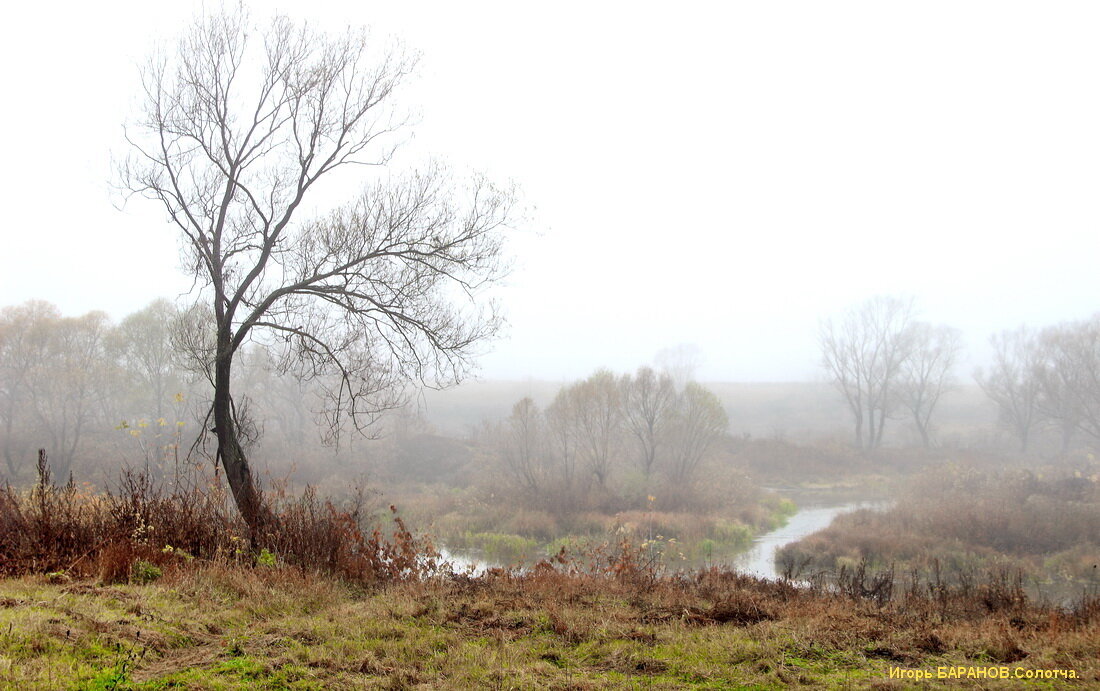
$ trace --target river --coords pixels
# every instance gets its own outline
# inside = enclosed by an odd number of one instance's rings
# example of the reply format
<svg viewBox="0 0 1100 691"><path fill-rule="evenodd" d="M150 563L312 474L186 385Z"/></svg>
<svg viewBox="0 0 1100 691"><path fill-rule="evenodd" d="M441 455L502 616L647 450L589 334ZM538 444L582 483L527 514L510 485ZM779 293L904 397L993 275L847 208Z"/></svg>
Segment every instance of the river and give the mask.
<svg viewBox="0 0 1100 691"><path fill-rule="evenodd" d="M890 503L879 500L850 501L843 503L831 502L823 498L804 497L799 509L784 526L755 538L752 547L735 558L731 565L739 571L764 578L775 579L781 576L776 567L775 558L776 552L784 546L801 539L828 526L836 516L860 509L883 509Z"/></svg>
<svg viewBox="0 0 1100 691"><path fill-rule="evenodd" d="M854 501L850 499L842 501L812 492L804 491L780 492L794 499L800 508L790 517L785 525L755 538L751 547L730 561L711 561L694 566L730 566L739 571L766 578L775 579L781 576L776 567L775 554L782 547L805 537L828 526L836 516L860 509L883 509L890 503L880 499ZM484 561L475 554L455 552L442 548L440 552L443 560L451 563L456 572L470 571L475 576L496 565Z"/></svg>

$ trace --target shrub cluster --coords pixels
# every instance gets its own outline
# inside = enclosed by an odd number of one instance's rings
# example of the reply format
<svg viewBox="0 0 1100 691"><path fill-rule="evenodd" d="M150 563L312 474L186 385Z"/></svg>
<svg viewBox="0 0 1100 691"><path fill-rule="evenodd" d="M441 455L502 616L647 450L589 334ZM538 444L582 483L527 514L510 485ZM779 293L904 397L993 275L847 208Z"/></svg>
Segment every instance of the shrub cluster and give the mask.
<svg viewBox="0 0 1100 691"><path fill-rule="evenodd" d="M218 477L190 477L189 482L168 487L140 472L124 471L115 490L97 495L71 481L61 487L53 482L45 454L40 454L37 484L22 492L9 485L0 489L0 574L53 573L76 577L97 577L106 582L132 579L149 581L158 570L184 564L194 559L251 565L282 564L362 582L411 578L435 567L436 554L430 544L414 537L392 507L391 529L370 528L361 491L345 507L319 498L310 487L297 496L282 490L263 495L269 519L260 530L250 530L233 508Z"/></svg>

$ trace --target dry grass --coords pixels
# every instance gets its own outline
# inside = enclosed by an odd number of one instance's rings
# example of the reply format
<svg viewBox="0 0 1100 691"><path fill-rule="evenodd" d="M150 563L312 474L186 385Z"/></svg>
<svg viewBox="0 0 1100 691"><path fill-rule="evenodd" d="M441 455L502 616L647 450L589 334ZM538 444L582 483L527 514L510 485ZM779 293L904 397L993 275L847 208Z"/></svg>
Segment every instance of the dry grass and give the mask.
<svg viewBox="0 0 1100 691"><path fill-rule="evenodd" d="M134 570L139 567L150 573L194 560L242 565L279 563L362 582L415 577L433 567L435 555L430 544L415 538L391 506L390 530L371 529L361 492L342 505L318 498L310 487L297 497L278 490L264 496L268 521L258 530L249 529L231 506L223 486L214 478L192 478L188 486L167 488L153 483L147 475L124 472L115 491L100 496L73 485L57 486L51 480L48 467L40 462L38 483L23 493L9 486L0 489L0 575L51 573L60 578L94 578L110 583L142 577Z"/></svg>
<svg viewBox="0 0 1100 691"><path fill-rule="evenodd" d="M132 475L114 495L98 496L51 484L47 475L24 494L9 488L0 496L0 563L9 577L0 581L0 686L19 688L144 689L189 688L559 688L912 687L913 683L890 680L888 670L968 666L1071 670L1084 684L1100 684L1100 598L1084 598L1068 609L1029 602L1018 581L1007 575L963 582L920 583L858 566L833 579L805 586L761 580L721 569L669 574L644 546L623 542L540 563L528 571L491 570L481 577L453 573L395 517L392 531L368 531L356 506L338 507L308 492L296 497L277 494L268 498L275 522L260 534L245 534L214 488L165 492Z"/></svg>
<svg viewBox="0 0 1100 691"><path fill-rule="evenodd" d="M961 601L962 593L948 588L940 599L918 594L881 603L840 592L822 592L716 570L660 577L635 564L597 574L577 574L572 565L544 565L528 573L493 572L480 579L451 575L362 586L310 575L290 567L254 568L204 563L170 568L159 582L145 585L49 584L43 576L0 581L0 685L55 688L558 688L686 688L890 687L889 668L929 669L954 665L1071 669L1086 684L1100 683L1100 609L1095 601L1069 612L1014 601L992 608Z"/></svg>
<svg viewBox="0 0 1100 691"><path fill-rule="evenodd" d="M859 511L840 516L828 528L783 549L780 560L802 573L850 569L863 561L880 568L893 567L906 572L916 570L933 579L974 580L976 573L995 573L1007 569L1022 570L1028 579L1062 587L1100 585L1096 564L1100 561L1100 477L1082 472L1050 471L1043 474L1025 471L986 473L949 466L910 483L891 511Z"/></svg>

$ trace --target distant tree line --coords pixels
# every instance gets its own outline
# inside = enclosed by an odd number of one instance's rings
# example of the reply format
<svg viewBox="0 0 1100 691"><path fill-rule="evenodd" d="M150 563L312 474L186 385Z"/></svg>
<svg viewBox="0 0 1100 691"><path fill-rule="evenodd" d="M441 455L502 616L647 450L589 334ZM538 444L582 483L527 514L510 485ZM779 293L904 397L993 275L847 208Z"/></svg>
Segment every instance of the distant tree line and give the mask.
<svg viewBox="0 0 1100 691"><path fill-rule="evenodd" d="M513 484L527 499L549 508L570 510L619 504L626 506L656 502L669 508L687 501L703 465L718 450L730 424L726 412L714 393L692 380L678 385L673 374L642 366L636 373L619 376L601 369L584 380L562 387L550 404L541 410L530 397L518 401L508 418L488 426L485 438Z"/></svg>
<svg viewBox="0 0 1100 691"><path fill-rule="evenodd" d="M182 462L208 462L213 469L213 449L203 445L203 433L210 428L209 320L160 299L114 324L102 311L71 318L42 300L0 310L0 477L15 483L32 479L36 449L47 448L56 476L105 481L124 464L140 465L163 475ZM724 446L729 420L715 394L691 378L700 353L681 347L658 356L659 369L645 367L624 376L603 370L562 388L544 409L528 398L517 402L508 418L485 425L472 449L488 453L509 483L529 498L546 498L578 509L595 504L628 506L655 496L660 503L676 504L707 476L705 468ZM963 351L959 330L918 320L912 300L879 296L821 324L823 363L851 416L854 445L869 452L883 446L887 426L905 422L924 446L936 445L942 398L960 384L957 371ZM993 362L973 373L977 383L997 408L999 423L1022 453L1033 450L1038 435L1066 455L1078 441L1100 442L1100 316L1039 329L1023 327L992 336ZM381 466L406 452L392 444L346 439L338 448L320 443L333 437L332 421L324 418L326 382L282 369L268 348L244 347L233 376L242 393L235 402L242 442L259 450L265 468L284 474L297 469L300 481ZM400 416L392 416L383 429L400 423Z"/></svg>
<svg viewBox="0 0 1100 691"><path fill-rule="evenodd" d="M933 417L943 395L956 385L954 369L963 351L960 331L951 327L916 321L914 300L892 297L875 297L850 310L838 321L828 320L822 323L820 340L824 366L843 397L854 419L855 445L867 451L881 447L887 420L904 416L911 421L926 448L933 442Z"/></svg>
<svg viewBox="0 0 1100 691"><path fill-rule="evenodd" d="M944 394L959 386L956 369L964 350L959 330L917 320L914 300L880 295L848 310L841 318L822 321L820 333L822 363L850 411L854 424L854 445L868 452L881 446L888 420L908 420L926 448L935 443L936 413ZM973 376L987 397L997 406L999 425L1014 437L1021 452L1027 452L1038 431L1057 433L1061 455L1067 454L1079 432L1095 442L1100 440L1100 314L1092 318L1039 329L1024 327L995 334L990 340L994 353L991 365L976 370Z"/></svg>
<svg viewBox="0 0 1100 691"><path fill-rule="evenodd" d="M209 424L210 392L195 345L202 338L191 316L166 300L159 300L113 324L104 312L92 312L80 317L66 317L51 303L35 301L0 309L0 476L14 483L32 478L37 448L46 448L55 476L65 478L75 470L79 480L110 481L123 464L144 468L154 475L167 476L173 464L206 460L201 435ZM275 459L303 462L317 458L321 430L315 415L321 393L316 383L281 373L264 349L246 349L235 375L242 389L248 392L238 403L250 445L265 439L265 455Z"/></svg>
<svg viewBox="0 0 1100 691"><path fill-rule="evenodd" d="M1058 432L1062 454L1068 452L1078 432L1094 442L1100 441L1100 314L1091 318L1038 329L1023 327L998 334L991 339L995 357L991 366L976 373L977 380L989 397L998 404L1000 423L1013 433L1021 451L1027 451L1037 431L1046 428Z"/></svg>

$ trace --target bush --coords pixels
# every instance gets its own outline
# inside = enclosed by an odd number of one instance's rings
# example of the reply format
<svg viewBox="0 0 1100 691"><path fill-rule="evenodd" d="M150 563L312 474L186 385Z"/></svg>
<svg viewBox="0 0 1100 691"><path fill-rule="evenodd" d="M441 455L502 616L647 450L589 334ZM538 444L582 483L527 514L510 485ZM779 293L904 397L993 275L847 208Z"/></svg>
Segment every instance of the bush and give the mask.
<svg viewBox="0 0 1100 691"><path fill-rule="evenodd" d="M163 574L162 569L151 563L143 560L139 560L133 563L131 574L131 580L141 584L151 583L160 579Z"/></svg>
<svg viewBox="0 0 1100 691"><path fill-rule="evenodd" d="M280 563L296 568L324 572L359 581L414 579L433 570L438 556L430 544L413 536L391 505L392 523L387 531L367 529L361 492L345 509L319 499L310 487L297 497L282 491L263 496L270 520L256 532L243 523L218 479L199 475L168 490L141 473L123 472L116 491L99 496L76 488L72 482L61 488L53 485L47 468L34 488L21 492L8 485L0 489L0 575L63 572L77 577L95 575L103 582L148 581L161 577L164 568L196 559L273 567Z"/></svg>

